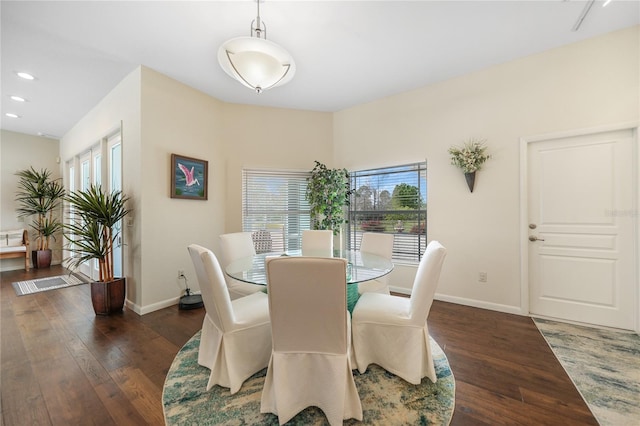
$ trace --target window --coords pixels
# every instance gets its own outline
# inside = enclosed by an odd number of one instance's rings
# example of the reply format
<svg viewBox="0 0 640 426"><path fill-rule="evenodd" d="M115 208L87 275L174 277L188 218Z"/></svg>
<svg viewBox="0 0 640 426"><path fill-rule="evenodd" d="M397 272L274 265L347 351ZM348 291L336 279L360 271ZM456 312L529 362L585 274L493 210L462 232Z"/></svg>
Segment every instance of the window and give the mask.
<svg viewBox="0 0 640 426"><path fill-rule="evenodd" d="M283 251L300 249L301 237L302 230L310 229L310 221L309 206L305 198L305 194L309 172L244 169L242 183L242 197L243 231L253 233L257 251Z"/></svg>
<svg viewBox="0 0 640 426"><path fill-rule="evenodd" d="M69 193L77 189L87 191L92 184L101 185L108 192L115 190L121 190L122 172L122 163L121 152L122 148L120 127L118 127L113 133L100 139L97 143L90 147L89 150L75 156L66 163L67 173L67 186ZM123 263L122 234L120 234L113 250L113 260L115 276L124 276L122 268ZM80 265L79 271L87 276L97 279L99 275L99 263L95 259ZM73 212L66 220L70 223L74 222ZM73 247L73 241L69 241L67 247ZM116 229L121 229L122 224L116 224ZM68 203L64 206L68 210Z"/></svg>
<svg viewBox="0 0 640 426"><path fill-rule="evenodd" d="M74 159L66 162L67 173L67 177L66 181L67 185L67 193L75 192L76 186L75 180L76 178L75 173L76 172ZM71 224L75 223L75 218L74 213L70 210L68 201L64 201L64 211L69 212L68 217L68 222ZM74 248L73 240L67 241L66 238L64 243L63 241L63 245L66 243L70 249ZM63 254L63 259L67 255Z"/></svg>
<svg viewBox="0 0 640 426"><path fill-rule="evenodd" d="M350 184L353 191L350 201L347 228L347 249L359 249L362 232L382 232L395 234L393 260L408 263L419 262L426 248L426 203L427 195L426 172L426 162L407 165L350 172Z"/></svg>
<svg viewBox="0 0 640 426"><path fill-rule="evenodd" d="M93 160L93 178L92 182L96 185L101 185L102 181L102 157L100 148L92 149L91 153Z"/></svg>

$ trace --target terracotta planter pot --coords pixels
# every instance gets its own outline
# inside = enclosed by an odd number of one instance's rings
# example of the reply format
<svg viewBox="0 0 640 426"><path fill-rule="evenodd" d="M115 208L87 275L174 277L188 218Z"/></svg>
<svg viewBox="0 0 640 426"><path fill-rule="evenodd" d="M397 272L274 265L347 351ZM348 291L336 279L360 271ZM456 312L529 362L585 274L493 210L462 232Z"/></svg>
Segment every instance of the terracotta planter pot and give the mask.
<svg viewBox="0 0 640 426"><path fill-rule="evenodd" d="M52 254L52 249L46 250L34 250L31 252L32 258L32 266L38 269L49 268L51 264Z"/></svg>
<svg viewBox="0 0 640 426"><path fill-rule="evenodd" d="M107 282L91 282L91 297L95 315L107 315L122 311L124 306L126 286L126 278L118 278L113 281Z"/></svg>

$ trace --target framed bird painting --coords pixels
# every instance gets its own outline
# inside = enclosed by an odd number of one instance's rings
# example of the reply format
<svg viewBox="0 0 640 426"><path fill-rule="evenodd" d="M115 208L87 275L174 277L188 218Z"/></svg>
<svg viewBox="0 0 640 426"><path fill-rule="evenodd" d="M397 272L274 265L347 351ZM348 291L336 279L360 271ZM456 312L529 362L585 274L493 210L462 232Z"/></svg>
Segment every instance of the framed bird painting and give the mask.
<svg viewBox="0 0 640 426"><path fill-rule="evenodd" d="M208 161L175 154L171 154L171 198L189 199L196 200L207 200L208 194Z"/></svg>

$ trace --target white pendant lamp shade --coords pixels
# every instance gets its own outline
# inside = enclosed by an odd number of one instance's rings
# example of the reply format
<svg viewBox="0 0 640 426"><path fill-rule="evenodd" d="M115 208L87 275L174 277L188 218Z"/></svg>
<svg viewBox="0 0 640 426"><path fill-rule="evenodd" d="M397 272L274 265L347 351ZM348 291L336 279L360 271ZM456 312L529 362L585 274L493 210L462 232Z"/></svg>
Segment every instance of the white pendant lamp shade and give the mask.
<svg viewBox="0 0 640 426"><path fill-rule="evenodd" d="M287 51L278 45L263 38L246 36L234 38L225 42L218 50L218 60L223 70L229 75L244 85L259 93L265 90L287 83L295 73L295 63Z"/></svg>

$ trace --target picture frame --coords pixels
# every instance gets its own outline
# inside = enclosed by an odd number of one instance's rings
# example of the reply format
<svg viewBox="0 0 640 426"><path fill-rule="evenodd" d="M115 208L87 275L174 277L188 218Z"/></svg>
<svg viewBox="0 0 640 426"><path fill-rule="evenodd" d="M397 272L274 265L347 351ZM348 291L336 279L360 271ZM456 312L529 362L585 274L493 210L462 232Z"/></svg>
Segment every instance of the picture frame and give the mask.
<svg viewBox="0 0 640 426"><path fill-rule="evenodd" d="M197 200L208 200L208 161L171 153L171 179L170 198Z"/></svg>

